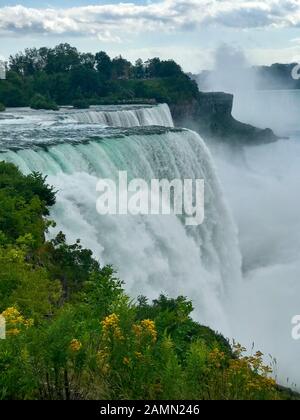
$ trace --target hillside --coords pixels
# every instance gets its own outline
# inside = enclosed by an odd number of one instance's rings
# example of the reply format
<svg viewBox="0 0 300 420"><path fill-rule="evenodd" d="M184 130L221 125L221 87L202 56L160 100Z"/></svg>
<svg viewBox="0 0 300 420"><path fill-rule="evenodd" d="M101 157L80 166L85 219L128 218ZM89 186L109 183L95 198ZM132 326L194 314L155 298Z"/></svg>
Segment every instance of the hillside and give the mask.
<svg viewBox="0 0 300 420"><path fill-rule="evenodd" d="M294 393L279 388L271 377L272 369L264 365L261 352L245 357L243 348L237 344L232 348L222 336L193 321L191 317L192 303L182 297L171 299L161 296L150 304L145 296L133 303L126 294L113 268L109 266L102 266L94 260L91 251L82 248L79 241L73 245L67 245L62 231L53 241L46 241L44 235L52 223L47 219L49 208L55 201L55 193L40 174L24 176L12 164L0 163L0 313L6 322L6 340L0 340L0 399L26 400L123 399L194 399L273 400L298 398Z"/></svg>

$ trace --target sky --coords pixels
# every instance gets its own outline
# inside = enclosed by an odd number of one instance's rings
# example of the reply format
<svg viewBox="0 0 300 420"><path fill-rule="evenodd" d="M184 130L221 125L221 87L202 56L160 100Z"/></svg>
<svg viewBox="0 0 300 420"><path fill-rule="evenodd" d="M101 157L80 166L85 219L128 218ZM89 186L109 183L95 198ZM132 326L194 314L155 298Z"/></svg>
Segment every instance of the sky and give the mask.
<svg viewBox="0 0 300 420"><path fill-rule="evenodd" d="M163 59L175 59L187 71L196 73L204 69L213 68L215 51L224 43L244 52L250 64L271 64L275 62L300 62L300 0L138 0L38 0L0 0L0 57L6 57L28 47L53 46L62 42L69 42L83 52L95 52L103 50L113 57L120 54L134 62L138 58L146 59L157 56Z"/></svg>

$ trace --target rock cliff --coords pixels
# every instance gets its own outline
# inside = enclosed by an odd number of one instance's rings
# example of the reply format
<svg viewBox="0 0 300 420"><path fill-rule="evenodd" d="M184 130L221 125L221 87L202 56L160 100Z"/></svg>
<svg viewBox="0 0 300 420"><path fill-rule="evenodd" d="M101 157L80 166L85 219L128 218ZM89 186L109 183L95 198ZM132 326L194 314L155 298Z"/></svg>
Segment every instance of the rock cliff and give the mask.
<svg viewBox="0 0 300 420"><path fill-rule="evenodd" d="M271 129L260 129L250 125L241 122L234 119L232 115L233 101L233 95L219 92L209 93L200 92L197 99L187 102L182 102L175 105L170 105L171 110L175 124L178 126L189 128L194 130L207 139L212 139L238 145L243 144L251 145L268 143L276 141L278 138Z"/></svg>

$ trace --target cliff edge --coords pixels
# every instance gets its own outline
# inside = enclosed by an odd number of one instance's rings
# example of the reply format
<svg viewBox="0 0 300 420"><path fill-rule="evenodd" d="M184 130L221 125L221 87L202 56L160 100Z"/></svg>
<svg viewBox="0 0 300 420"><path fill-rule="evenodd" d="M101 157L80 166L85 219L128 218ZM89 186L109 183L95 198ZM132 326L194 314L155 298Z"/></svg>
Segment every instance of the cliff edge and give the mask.
<svg viewBox="0 0 300 420"><path fill-rule="evenodd" d="M220 92L205 93L199 92L198 98L188 102L178 103L174 105L170 105L171 112L176 126L186 127L198 132L202 136L207 139L212 139L236 145L254 145L274 142L279 139L270 128L262 129L238 121L232 116L233 102L233 95Z"/></svg>

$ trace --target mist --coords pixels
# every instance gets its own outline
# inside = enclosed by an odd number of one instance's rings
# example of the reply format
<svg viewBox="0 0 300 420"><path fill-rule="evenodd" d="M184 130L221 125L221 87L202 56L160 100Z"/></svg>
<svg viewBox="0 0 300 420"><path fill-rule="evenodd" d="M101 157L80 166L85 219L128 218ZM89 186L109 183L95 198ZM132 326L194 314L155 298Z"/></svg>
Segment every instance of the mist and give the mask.
<svg viewBox="0 0 300 420"><path fill-rule="evenodd" d="M205 79L205 90L210 91L221 91L233 94L244 91L255 90L256 83L255 74L251 69L251 66L242 50L237 48L232 47L226 44L223 44L217 48L214 54L214 66L212 71L208 73Z"/></svg>
<svg viewBox="0 0 300 420"><path fill-rule="evenodd" d="M212 71L198 77L199 90L230 93L234 95L233 116L240 121L254 125L261 128L271 128L280 136L285 137L290 135L292 131L298 128L300 100L298 91L286 90L275 91L269 88L279 82L274 77L268 76L261 79L258 70L248 58L245 52L241 49L224 44L217 48L214 54L214 66Z"/></svg>
<svg viewBox="0 0 300 420"><path fill-rule="evenodd" d="M269 354L277 359L277 375L282 384L287 385L287 379L300 386L300 372L298 363L300 343L291 338L291 318L300 312L299 298L300 294L300 221L299 217L300 199L299 195L300 179L299 165L300 151L300 142L295 138L288 142L283 140L273 144L248 148L241 152L241 161L230 159L229 154L220 149L214 151L219 174L222 179L226 196L233 212L239 231L239 238L243 261L243 282L235 290L232 296L232 304L230 312L231 327L235 337L249 349L254 345L266 354L266 361L270 361Z"/></svg>
<svg viewBox="0 0 300 420"><path fill-rule="evenodd" d="M243 261L243 281L233 290L229 314L229 321L235 338L249 349L253 347L264 352L266 362L275 362L275 374L282 385L292 386L296 384L298 391L300 387L300 378L299 359L300 341L295 341L292 337L292 317L300 313L300 198L299 194L300 186L300 123L299 119L300 95L299 90L258 90L258 76L243 51L223 45L216 50L214 70L206 77L206 91L221 91L234 94L233 116L241 121L263 128L270 127L279 135L290 137L271 144L244 148L235 152L227 145L211 146L226 197L238 227L240 247ZM269 87L273 81L267 80Z"/></svg>

